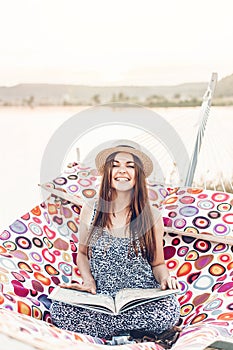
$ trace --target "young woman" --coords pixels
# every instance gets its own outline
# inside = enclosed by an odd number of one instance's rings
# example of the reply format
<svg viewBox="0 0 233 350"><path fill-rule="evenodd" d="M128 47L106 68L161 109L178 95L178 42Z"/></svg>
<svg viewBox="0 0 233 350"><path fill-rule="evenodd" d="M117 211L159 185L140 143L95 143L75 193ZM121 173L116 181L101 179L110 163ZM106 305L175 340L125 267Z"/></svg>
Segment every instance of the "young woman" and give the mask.
<svg viewBox="0 0 233 350"><path fill-rule="evenodd" d="M79 242L79 250L77 262L84 284L73 283L62 287L75 289L89 292L93 294L101 293L110 295L114 297L117 291L124 288L151 288L174 289L178 287L176 279L171 278L164 262L163 245L163 223L161 215L157 209L150 206L147 193L146 180L153 170L153 164L149 157L139 149L139 145L134 146L128 145L119 145L100 152L96 158L96 166L102 176L98 202L91 207L87 205L83 206L80 219ZM119 315L110 315L54 301L51 306L51 315L54 324L61 328L109 339L113 336L132 331L152 332L154 334L159 334L175 325L179 318L179 305L176 297L172 295L134 308Z"/></svg>

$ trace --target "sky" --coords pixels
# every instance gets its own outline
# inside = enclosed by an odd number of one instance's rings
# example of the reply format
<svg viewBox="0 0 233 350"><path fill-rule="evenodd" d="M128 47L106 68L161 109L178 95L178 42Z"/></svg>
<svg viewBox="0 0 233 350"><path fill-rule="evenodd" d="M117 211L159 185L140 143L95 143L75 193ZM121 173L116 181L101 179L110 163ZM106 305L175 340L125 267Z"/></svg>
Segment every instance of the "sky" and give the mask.
<svg viewBox="0 0 233 350"><path fill-rule="evenodd" d="M171 85L192 81L209 81L212 72L217 72L220 79L233 73L233 23L232 19L233 7L233 0L132 0L19 0L0 0L0 86L10 86L21 83L53 83L95 85Z"/></svg>

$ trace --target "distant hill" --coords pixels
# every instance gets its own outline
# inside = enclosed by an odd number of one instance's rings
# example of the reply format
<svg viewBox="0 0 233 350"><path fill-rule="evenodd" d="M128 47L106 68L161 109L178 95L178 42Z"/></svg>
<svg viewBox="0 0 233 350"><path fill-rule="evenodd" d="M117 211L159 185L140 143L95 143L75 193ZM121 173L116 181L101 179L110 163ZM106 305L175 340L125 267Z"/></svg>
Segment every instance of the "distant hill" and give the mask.
<svg viewBox="0 0 233 350"><path fill-rule="evenodd" d="M15 100L13 101L27 99L33 96L35 101L41 101L41 103L51 102L61 104L65 101L68 103L74 100L85 104L93 99L97 99L97 95L101 102L108 102L113 99L117 99L120 95L121 98L127 97L131 99L136 99L144 101L147 98L151 96L162 96L166 98L172 98L175 94L184 95L187 97L194 97L198 98L202 96L207 86L207 83L189 83L175 86L111 86L107 87L93 86L63 85L41 84L23 84L11 87L0 87L0 100L8 101Z"/></svg>
<svg viewBox="0 0 233 350"><path fill-rule="evenodd" d="M218 97L232 97L233 95L233 74L231 75L226 77L219 81L216 87L216 91L215 96Z"/></svg>
<svg viewBox="0 0 233 350"><path fill-rule="evenodd" d="M150 106L196 105L200 104L204 93L208 85L208 82L201 82L199 83L188 83L171 86L108 86L104 87L98 86L67 85L45 84L22 84L11 87L0 87L0 105L29 105L33 106L38 105L85 105L115 102L125 102L138 103ZM233 97L233 74L221 80L217 85L216 97L220 98L225 97Z"/></svg>

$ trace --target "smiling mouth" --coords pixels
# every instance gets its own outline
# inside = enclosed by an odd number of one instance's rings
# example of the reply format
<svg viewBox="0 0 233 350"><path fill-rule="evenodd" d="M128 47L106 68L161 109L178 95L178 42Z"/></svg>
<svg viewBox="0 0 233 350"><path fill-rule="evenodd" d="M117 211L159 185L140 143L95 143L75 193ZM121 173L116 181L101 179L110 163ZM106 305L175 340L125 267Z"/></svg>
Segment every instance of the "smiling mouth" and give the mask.
<svg viewBox="0 0 233 350"><path fill-rule="evenodd" d="M115 181L122 182L126 182L130 181L130 179L125 177L117 177L116 176Z"/></svg>

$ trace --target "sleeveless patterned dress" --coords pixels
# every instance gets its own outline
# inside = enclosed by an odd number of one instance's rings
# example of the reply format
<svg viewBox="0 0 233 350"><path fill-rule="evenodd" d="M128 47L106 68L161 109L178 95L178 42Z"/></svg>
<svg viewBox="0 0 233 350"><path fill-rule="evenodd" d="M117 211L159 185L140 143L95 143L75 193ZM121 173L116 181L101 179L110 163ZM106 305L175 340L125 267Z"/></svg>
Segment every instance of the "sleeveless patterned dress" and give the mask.
<svg viewBox="0 0 233 350"><path fill-rule="evenodd" d="M88 334L95 337L109 339L113 336L131 330L142 330L156 333L160 333L176 324L179 319L180 313L180 307L175 295L172 295L159 300L140 305L119 315L110 315L86 309L56 301L52 302L50 310L53 324L60 328L76 332ZM105 228L100 236L98 228L95 228L91 242L91 256L89 260L92 274L96 282L97 292L113 296L122 288L149 288L160 287L154 276L150 265L139 251L138 256L130 245L130 238L125 238L112 236Z"/></svg>

